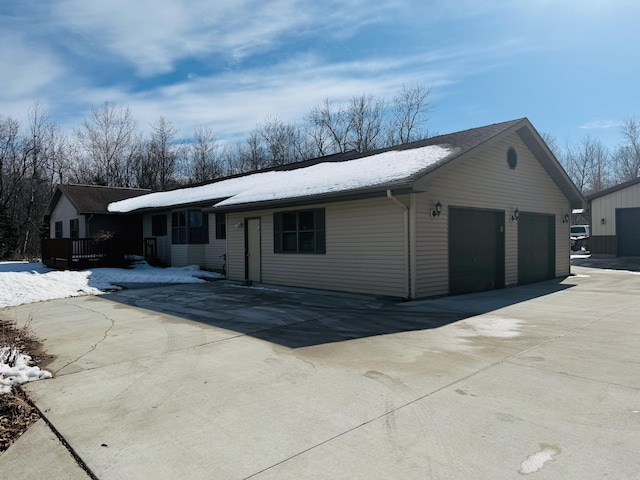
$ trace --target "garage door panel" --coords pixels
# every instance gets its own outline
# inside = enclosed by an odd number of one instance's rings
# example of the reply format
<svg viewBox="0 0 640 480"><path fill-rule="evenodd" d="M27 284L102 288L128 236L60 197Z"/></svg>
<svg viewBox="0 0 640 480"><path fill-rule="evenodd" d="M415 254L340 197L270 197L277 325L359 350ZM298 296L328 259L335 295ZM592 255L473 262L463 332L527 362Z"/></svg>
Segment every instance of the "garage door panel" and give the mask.
<svg viewBox="0 0 640 480"><path fill-rule="evenodd" d="M489 211L475 209L449 208L449 281L451 294L457 294L488 290L504 287L504 212Z"/></svg>
<svg viewBox="0 0 640 480"><path fill-rule="evenodd" d="M544 214L522 212L518 221L518 279L520 284L536 282L555 278L555 216Z"/></svg>
<svg viewBox="0 0 640 480"><path fill-rule="evenodd" d="M640 256L640 208L625 208L623 209L616 209L616 225L617 247L617 256Z"/></svg>

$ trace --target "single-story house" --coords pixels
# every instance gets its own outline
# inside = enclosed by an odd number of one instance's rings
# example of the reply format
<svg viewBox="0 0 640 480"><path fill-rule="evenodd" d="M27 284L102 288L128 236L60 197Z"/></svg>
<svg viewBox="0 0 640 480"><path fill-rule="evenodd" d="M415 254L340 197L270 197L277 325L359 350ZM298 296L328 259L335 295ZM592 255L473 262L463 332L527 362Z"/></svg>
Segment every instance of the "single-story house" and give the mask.
<svg viewBox="0 0 640 480"><path fill-rule="evenodd" d="M591 218L590 233L590 247L592 255L601 256L640 256L640 177L589 195L587 199L590 203Z"/></svg>
<svg viewBox="0 0 640 480"><path fill-rule="evenodd" d="M99 234L117 236L118 241L128 253L142 254L141 231L141 215L120 215L109 212L107 208L110 203L150 193L152 191L145 189L98 186L94 185L62 184L57 186L46 210L45 221L49 231L48 237L58 242L43 241L43 261L47 262L52 259L47 257L60 256L61 251L67 252L63 256L67 257L69 252L75 251L76 256L82 250L83 255L87 255L86 248L80 246L80 239L95 239ZM64 240L75 239L76 246Z"/></svg>
<svg viewBox="0 0 640 480"><path fill-rule="evenodd" d="M586 201L530 122L523 118L361 154L353 153L336 155L216 181L207 185L150 194L110 204L109 212L143 214L144 237L156 238L172 264L197 263L210 269L217 258L226 255L227 278L233 280L400 297L409 299L486 290L570 275L569 223L571 210L586 207Z"/></svg>

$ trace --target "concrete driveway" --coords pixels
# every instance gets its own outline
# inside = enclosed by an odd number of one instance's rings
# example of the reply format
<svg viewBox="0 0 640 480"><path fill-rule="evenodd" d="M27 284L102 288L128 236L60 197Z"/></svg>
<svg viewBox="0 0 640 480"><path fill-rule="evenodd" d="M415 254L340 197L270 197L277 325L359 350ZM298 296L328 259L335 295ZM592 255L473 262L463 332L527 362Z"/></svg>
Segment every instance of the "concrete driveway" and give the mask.
<svg viewBox="0 0 640 480"><path fill-rule="evenodd" d="M90 473L81 470L43 419L0 458L0 469L7 478L185 479L510 479L526 475L546 479L636 479L640 463L640 274L591 266L572 268L574 275L568 279L486 293L399 304L382 299L275 288L245 288L226 282L129 290L99 297L81 297L23 306L2 313L30 323L55 359L48 367L56 378L24 387L52 425Z"/></svg>

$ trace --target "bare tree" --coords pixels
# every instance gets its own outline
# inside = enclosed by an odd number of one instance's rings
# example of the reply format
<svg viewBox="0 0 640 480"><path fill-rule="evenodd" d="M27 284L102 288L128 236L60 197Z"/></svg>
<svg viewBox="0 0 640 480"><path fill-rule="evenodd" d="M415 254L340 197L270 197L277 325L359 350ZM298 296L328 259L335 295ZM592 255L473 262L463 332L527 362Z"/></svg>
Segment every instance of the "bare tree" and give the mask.
<svg viewBox="0 0 640 480"><path fill-rule="evenodd" d="M219 154L219 146L215 135L209 127L199 127L194 131L193 142L189 147L189 178L191 182L203 182L215 179L223 174L223 167L220 161Z"/></svg>
<svg viewBox="0 0 640 480"><path fill-rule="evenodd" d="M370 95L362 95L357 97L353 97L347 109L347 115L350 126L351 137L348 142L349 146L353 149L359 152L364 152L373 150L379 148L385 144L382 140L383 121L385 105L383 100L377 99Z"/></svg>
<svg viewBox="0 0 640 480"><path fill-rule="evenodd" d="M349 142L352 125L349 119L347 111L343 108L334 105L329 99L325 99L322 105L313 108L306 116L307 128L308 133L312 139L319 156L322 156L338 152L344 152L350 149Z"/></svg>
<svg viewBox="0 0 640 480"><path fill-rule="evenodd" d="M261 139L258 133L254 130L247 137L244 142L236 143L233 148L228 150L226 154L228 159L228 173L232 174L241 173L258 170L267 166L267 156L264 150Z"/></svg>
<svg viewBox="0 0 640 480"><path fill-rule="evenodd" d="M84 120L81 127L75 132L78 142L84 153L86 161L91 164L94 183L116 186L130 186L133 182L133 161L139 147L139 139L136 123L132 116L128 107L113 101L105 101L101 106L92 108L89 118Z"/></svg>
<svg viewBox="0 0 640 480"><path fill-rule="evenodd" d="M16 250L19 242L17 232L14 224L15 220L14 210L12 204L19 189L21 180L19 160L21 147L20 134L20 123L13 118L0 116L0 258L4 258Z"/></svg>
<svg viewBox="0 0 640 480"><path fill-rule="evenodd" d="M558 141L556 137L551 134L547 132L541 132L540 134L545 143L549 149L559 161L562 159L564 153L562 151Z"/></svg>
<svg viewBox="0 0 640 480"><path fill-rule="evenodd" d="M616 178L617 182L622 182L634 179L640 177L640 117L631 116L624 119L620 132L622 137L623 143L616 151L614 155L614 159Z"/></svg>
<svg viewBox="0 0 640 480"><path fill-rule="evenodd" d="M50 122L47 112L37 102L28 110L28 125L24 128L15 120L0 116L0 257L16 252L23 255L37 253L39 244L41 221L53 189L53 182L57 180L54 167L64 162L66 153L60 138L60 130Z"/></svg>
<svg viewBox="0 0 640 480"><path fill-rule="evenodd" d="M393 99L391 109L392 117L390 142L399 144L406 143L426 137L427 133L424 127L428 120L428 116L432 109L431 96L432 89L424 84L419 82L411 87L404 85L398 90Z"/></svg>
<svg viewBox="0 0 640 480"><path fill-rule="evenodd" d="M598 139L594 139L590 137L586 137L576 144L571 144L567 141L566 154L562 161L567 172L579 189L585 194L595 192L603 189L607 187L611 184L611 157L607 149Z"/></svg>
<svg viewBox="0 0 640 480"><path fill-rule="evenodd" d="M165 117L161 116L152 125L152 132L150 140L148 144L148 157L152 167L156 172L157 183L155 189L162 191L174 186L175 181L174 177L177 159L178 159L178 150L174 144L177 130Z"/></svg>
<svg viewBox="0 0 640 480"><path fill-rule="evenodd" d="M275 166L287 164L307 159L312 156L311 149L304 135L299 127L292 123L287 123L276 117L267 117L263 124L259 125L257 129L257 133L264 146L264 150L267 154L267 158L268 166Z"/></svg>

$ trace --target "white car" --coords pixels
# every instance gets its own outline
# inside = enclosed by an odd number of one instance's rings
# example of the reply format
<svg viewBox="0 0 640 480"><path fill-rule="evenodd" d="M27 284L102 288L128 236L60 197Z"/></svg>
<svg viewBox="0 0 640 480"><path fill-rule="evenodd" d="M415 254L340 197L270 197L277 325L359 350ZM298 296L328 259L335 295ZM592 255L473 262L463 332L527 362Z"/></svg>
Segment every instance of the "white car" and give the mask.
<svg viewBox="0 0 640 480"><path fill-rule="evenodd" d="M571 250L575 252L579 251L583 251L588 252L589 248L588 243L590 235L590 229L589 225L574 225L570 227Z"/></svg>

